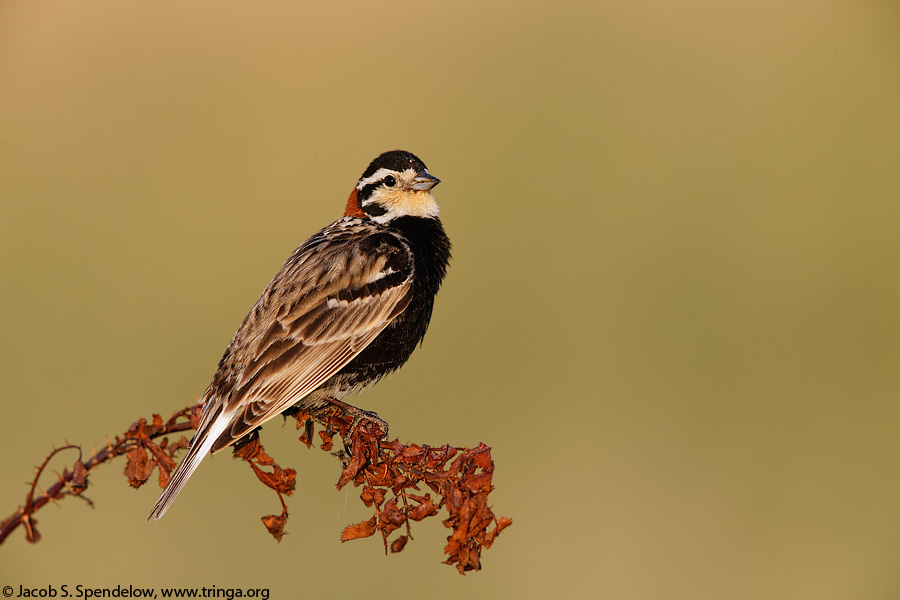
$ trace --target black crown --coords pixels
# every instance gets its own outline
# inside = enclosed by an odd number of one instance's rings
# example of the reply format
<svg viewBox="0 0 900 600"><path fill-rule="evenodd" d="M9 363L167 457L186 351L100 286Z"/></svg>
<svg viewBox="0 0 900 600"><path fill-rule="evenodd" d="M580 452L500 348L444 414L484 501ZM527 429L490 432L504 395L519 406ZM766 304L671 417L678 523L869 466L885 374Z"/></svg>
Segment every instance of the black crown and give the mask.
<svg viewBox="0 0 900 600"><path fill-rule="evenodd" d="M360 179L364 179L372 175L379 169L383 168L400 172L405 170L411 168L418 172L422 171L427 169L424 163L412 153L401 150L393 150L383 153L374 159L363 174Z"/></svg>

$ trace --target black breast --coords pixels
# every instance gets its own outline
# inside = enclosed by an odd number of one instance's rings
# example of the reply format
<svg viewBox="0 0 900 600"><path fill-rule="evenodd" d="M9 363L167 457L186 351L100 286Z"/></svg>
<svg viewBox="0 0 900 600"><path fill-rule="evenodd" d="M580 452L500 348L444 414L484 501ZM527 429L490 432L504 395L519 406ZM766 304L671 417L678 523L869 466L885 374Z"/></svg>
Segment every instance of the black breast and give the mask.
<svg viewBox="0 0 900 600"><path fill-rule="evenodd" d="M394 220L387 226L402 235L407 241L414 255L415 271L410 304L373 342L339 372L346 385L353 387L373 382L402 366L408 359L417 345L422 341L431 318L435 296L445 275L450 255L450 242L439 219L406 216Z"/></svg>

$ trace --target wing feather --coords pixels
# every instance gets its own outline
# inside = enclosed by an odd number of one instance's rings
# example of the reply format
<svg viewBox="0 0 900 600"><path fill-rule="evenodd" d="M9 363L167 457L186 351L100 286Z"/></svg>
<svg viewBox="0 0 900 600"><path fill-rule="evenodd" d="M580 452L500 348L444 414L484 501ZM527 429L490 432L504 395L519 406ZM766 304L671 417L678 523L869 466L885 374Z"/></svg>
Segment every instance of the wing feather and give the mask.
<svg viewBox="0 0 900 600"><path fill-rule="evenodd" d="M375 224L344 218L312 237L294 252L263 293L234 336L204 397L206 403L197 432L187 453L151 512L151 517L159 518L164 514L204 456L221 450L292 406L302 403L307 396L325 383L371 343L409 305L414 266L411 251L403 240Z"/></svg>
<svg viewBox="0 0 900 600"><path fill-rule="evenodd" d="M363 232L334 237L326 242L311 241L295 253L259 300L262 310L252 310L222 361L231 364L231 377L217 387L215 379L208 393L224 405L222 418L229 418L231 424L213 445L212 452L217 452L260 425L298 403L328 380L367 346L405 309L411 299L412 255L403 241L386 231L373 235L368 224ZM235 344L242 337L250 343ZM288 280L302 285L283 285ZM254 332L264 332L254 339Z"/></svg>

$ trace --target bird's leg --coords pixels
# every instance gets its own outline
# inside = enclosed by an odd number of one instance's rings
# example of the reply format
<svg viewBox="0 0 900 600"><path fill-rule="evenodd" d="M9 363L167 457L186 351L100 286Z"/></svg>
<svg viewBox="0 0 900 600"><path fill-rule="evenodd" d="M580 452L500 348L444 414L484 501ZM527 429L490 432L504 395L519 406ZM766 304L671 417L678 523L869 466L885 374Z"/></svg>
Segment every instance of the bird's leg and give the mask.
<svg viewBox="0 0 900 600"><path fill-rule="evenodd" d="M339 408L345 413L353 417L353 420L349 428L347 433L343 438L343 442L348 451L352 453L351 446L351 442L353 434L356 430L361 422L368 421L375 424L384 433L378 439L387 438L388 432L388 423L380 418L375 412L367 411L363 410L337 399L329 398L329 403Z"/></svg>

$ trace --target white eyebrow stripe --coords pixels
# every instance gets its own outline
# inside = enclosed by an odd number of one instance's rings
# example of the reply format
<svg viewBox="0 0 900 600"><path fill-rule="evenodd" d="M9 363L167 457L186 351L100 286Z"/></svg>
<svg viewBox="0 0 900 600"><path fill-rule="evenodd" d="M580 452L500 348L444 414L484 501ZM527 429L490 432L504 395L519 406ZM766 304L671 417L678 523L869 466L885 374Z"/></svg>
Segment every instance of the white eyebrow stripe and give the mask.
<svg viewBox="0 0 900 600"><path fill-rule="evenodd" d="M357 189L360 190L367 185L375 183L379 181L389 174L395 173L396 172L385 168L379 168L374 174L364 179L360 180L357 186Z"/></svg>

